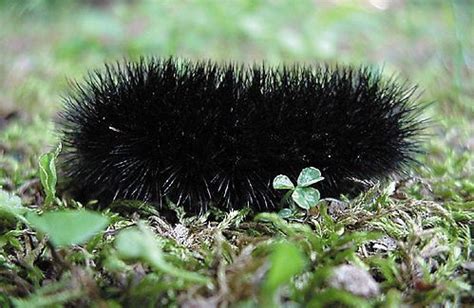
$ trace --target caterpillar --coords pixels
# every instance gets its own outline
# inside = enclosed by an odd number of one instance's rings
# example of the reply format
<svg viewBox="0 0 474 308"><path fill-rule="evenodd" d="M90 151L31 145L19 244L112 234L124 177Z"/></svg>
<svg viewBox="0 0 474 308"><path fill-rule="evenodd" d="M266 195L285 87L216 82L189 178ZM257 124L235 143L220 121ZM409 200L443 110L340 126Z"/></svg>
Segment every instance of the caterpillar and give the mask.
<svg viewBox="0 0 474 308"><path fill-rule="evenodd" d="M60 169L67 181L66 187L77 200L97 200L104 205L116 200L141 200L161 206L167 199L193 213L205 211L211 205L226 210L250 207L257 211L276 210L279 206L281 195L271 187L272 179L280 173L295 178L304 167L313 166L319 168L326 179L317 185L323 196L336 198L341 194L354 195L366 189L365 183L386 179L395 174L404 174L415 161L414 155L420 151L420 135L424 121L419 119L423 108L417 101L416 88L394 78L384 78L381 72L366 67L316 65L284 65L269 67L264 64L248 65L168 58L143 58L137 61L123 61L89 73L84 82L73 82L60 115L59 127L64 148L60 158Z"/></svg>

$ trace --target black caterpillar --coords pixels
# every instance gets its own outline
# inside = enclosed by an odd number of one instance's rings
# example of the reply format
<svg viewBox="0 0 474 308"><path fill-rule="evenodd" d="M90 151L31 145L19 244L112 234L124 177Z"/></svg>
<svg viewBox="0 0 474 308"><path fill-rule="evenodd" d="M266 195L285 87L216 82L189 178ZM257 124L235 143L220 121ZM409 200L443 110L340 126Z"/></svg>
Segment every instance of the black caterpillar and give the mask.
<svg viewBox="0 0 474 308"><path fill-rule="evenodd" d="M414 97L415 89L393 79L384 80L379 73L366 68L293 65L270 69L264 65L247 66L169 59L143 59L139 61L106 66L105 70L92 72L84 83L75 83L65 103L60 122L64 149L61 159L61 169L68 180L67 187L78 200L98 199L103 205L118 199L142 200L160 205L168 199L191 212L204 211L210 204L223 209L237 209L248 206L258 211L276 209L282 196L270 186L278 173L295 178L304 167L314 166L320 169L325 179L317 185L323 197L337 197L341 194L354 194L364 190L366 182L384 179L391 175L405 172L414 160L413 155L420 150L419 137L424 122L418 118L422 109Z"/></svg>

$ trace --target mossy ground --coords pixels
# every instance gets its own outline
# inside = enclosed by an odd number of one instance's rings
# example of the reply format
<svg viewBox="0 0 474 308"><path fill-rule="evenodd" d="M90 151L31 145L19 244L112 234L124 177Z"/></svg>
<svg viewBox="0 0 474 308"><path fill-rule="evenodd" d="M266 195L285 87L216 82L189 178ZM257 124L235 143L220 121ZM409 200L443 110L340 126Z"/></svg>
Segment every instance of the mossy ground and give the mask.
<svg viewBox="0 0 474 308"><path fill-rule="evenodd" d="M51 1L0 2L0 187L11 195L2 194L0 209L16 203L14 195L20 197L22 206L39 213L64 208L90 207L78 204L60 194L47 206L39 178L38 157L59 143L53 124L67 87L67 78L80 78L90 69L100 67L103 62L149 55L176 56L252 62L264 60L270 64L295 61L382 65L387 76L395 73L421 86L420 102L433 102L424 114L432 120L420 160L410 177L379 185L355 199L325 202L301 217L287 221L272 213L255 215L246 211L226 213L214 211L205 216L193 217L177 211L174 222L162 217L151 206L128 203L102 211L112 222L105 231L84 244L57 249L43 236L20 220L0 210L0 305L39 306L84 305L106 306L171 305L224 305L252 307L259 304L323 306L338 303L348 306L449 305L472 305L473 262L472 241L474 214L474 7L470 1L228 1L210 1L171 3L89 1L97 4ZM137 224L153 232L150 256L129 259L114 240L122 231ZM354 274L365 286L375 282L376 289L363 295L363 290L349 292L348 281L336 281L335 275L345 263L354 265L369 273L369 277ZM181 275L183 269L207 278L205 283L198 283ZM172 268L165 269L158 261L165 260Z"/></svg>

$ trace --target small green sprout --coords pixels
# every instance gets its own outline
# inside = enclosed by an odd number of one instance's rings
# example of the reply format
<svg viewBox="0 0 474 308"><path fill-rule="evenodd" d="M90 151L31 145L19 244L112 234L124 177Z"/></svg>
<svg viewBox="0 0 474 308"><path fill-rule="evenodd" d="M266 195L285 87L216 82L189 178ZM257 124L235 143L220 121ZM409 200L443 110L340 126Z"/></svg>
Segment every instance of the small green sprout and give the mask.
<svg viewBox="0 0 474 308"><path fill-rule="evenodd" d="M40 181L43 187L46 196L44 202L46 206L52 205L56 196L57 173L56 170L56 161L58 156L62 149L61 142L57 147L57 148L51 151L40 156L39 161L39 173Z"/></svg>
<svg viewBox="0 0 474 308"><path fill-rule="evenodd" d="M287 175L277 175L273 181L273 188L279 190L288 190L283 199L283 201L288 201L290 205L290 208L282 209L279 214L284 218L289 217L296 209L295 204L302 209L308 210L313 207L316 206L320 199L320 192L316 189L309 186L325 179L321 175L320 170L314 167L309 167L302 170L298 177L296 187Z"/></svg>

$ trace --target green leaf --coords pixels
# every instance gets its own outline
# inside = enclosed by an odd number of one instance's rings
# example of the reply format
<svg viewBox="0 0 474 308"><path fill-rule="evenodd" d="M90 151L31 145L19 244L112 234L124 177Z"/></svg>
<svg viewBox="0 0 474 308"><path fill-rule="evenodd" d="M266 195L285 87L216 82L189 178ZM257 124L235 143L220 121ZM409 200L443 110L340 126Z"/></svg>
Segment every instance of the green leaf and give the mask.
<svg viewBox="0 0 474 308"><path fill-rule="evenodd" d="M62 147L60 143L57 148L53 151L44 154L40 156L39 161L39 170L40 180L44 190L46 196L45 200L45 204L48 205L52 204L56 194L57 175L56 168L56 160Z"/></svg>
<svg viewBox="0 0 474 308"><path fill-rule="evenodd" d="M102 230L108 225L108 218L92 211L82 210L61 210L63 211L51 212L47 212L40 216L36 214L31 214L27 216L27 219L34 228L48 235L54 246L68 246L76 244L82 244Z"/></svg>
<svg viewBox="0 0 474 308"><path fill-rule="evenodd" d="M283 190L294 189L294 185L289 178L285 175L279 175L275 177L273 181L273 188L279 190Z"/></svg>
<svg viewBox="0 0 474 308"><path fill-rule="evenodd" d="M24 216L29 210L28 208L22 206L21 200L18 196L14 195L0 189L0 217L7 217L5 218L13 217L25 223L28 223Z"/></svg>
<svg viewBox="0 0 474 308"><path fill-rule="evenodd" d="M148 245L156 245L156 243L146 243L150 240L143 236L142 232L137 229L128 229L119 233L116 239L115 244L116 248L121 256L126 259L136 259L141 257L145 255L145 254L149 254L149 250ZM159 249L158 245L156 249Z"/></svg>
<svg viewBox="0 0 474 308"><path fill-rule="evenodd" d="M320 199L320 195L319 191L311 187L297 187L292 194L292 198L297 205L302 208L308 210L313 207L318 203Z"/></svg>
<svg viewBox="0 0 474 308"><path fill-rule="evenodd" d="M321 173L319 169L313 167L309 167L302 170L297 180L297 185L301 187L306 187L323 180L324 178L325 177L321 177Z"/></svg>
<svg viewBox="0 0 474 308"><path fill-rule="evenodd" d="M139 225L139 228L133 228L122 231L117 237L115 243L116 248L122 258L129 259L141 259L148 263L157 270L161 271L176 277L181 278L187 281L198 283L208 283L210 280L206 277L199 274L180 269L167 262L164 258L162 251L154 237L154 235L148 228L143 225Z"/></svg>
<svg viewBox="0 0 474 308"><path fill-rule="evenodd" d="M278 215L282 218L288 218L292 216L293 215L293 211L289 208L285 208L281 209L278 213Z"/></svg>
<svg viewBox="0 0 474 308"><path fill-rule="evenodd" d="M281 242L276 244L270 256L270 268L263 286L263 297L267 299L267 301L273 297L273 295L279 287L290 282L291 278L302 271L306 261L304 256L297 246L289 242Z"/></svg>
<svg viewBox="0 0 474 308"><path fill-rule="evenodd" d="M318 292L318 295L313 297L311 301L308 303L308 307L337 307L342 305L335 305L338 304L344 304L341 306L354 307L358 307L363 308L368 307L372 307L367 301L367 300L358 296L354 295L349 292L342 290L331 288Z"/></svg>

